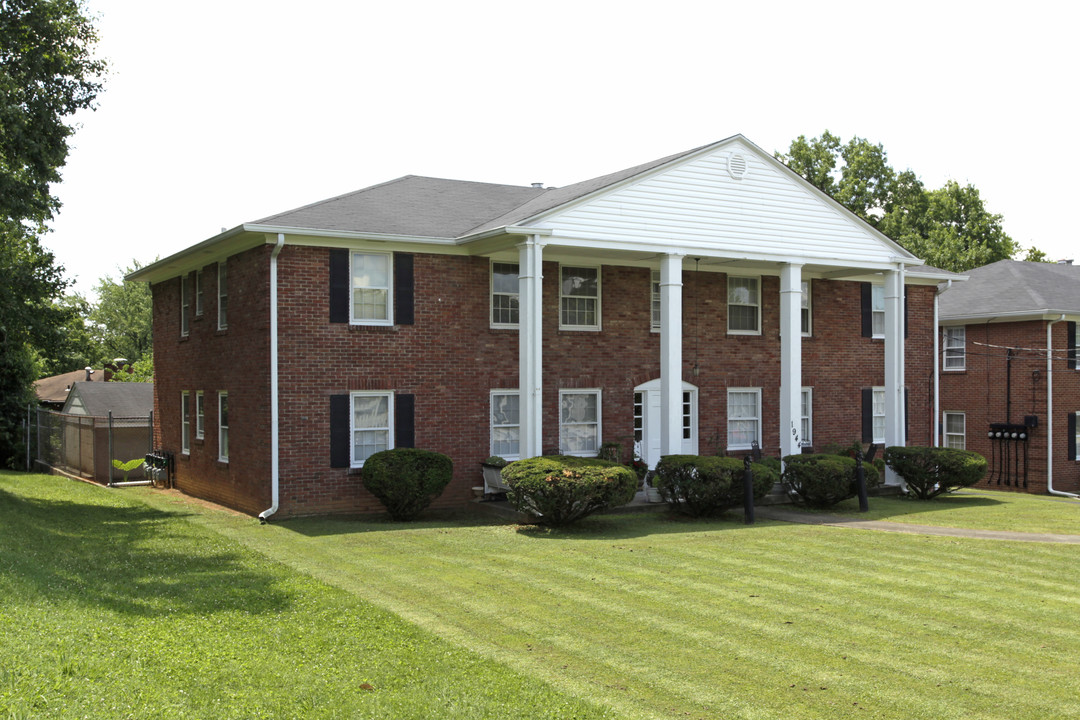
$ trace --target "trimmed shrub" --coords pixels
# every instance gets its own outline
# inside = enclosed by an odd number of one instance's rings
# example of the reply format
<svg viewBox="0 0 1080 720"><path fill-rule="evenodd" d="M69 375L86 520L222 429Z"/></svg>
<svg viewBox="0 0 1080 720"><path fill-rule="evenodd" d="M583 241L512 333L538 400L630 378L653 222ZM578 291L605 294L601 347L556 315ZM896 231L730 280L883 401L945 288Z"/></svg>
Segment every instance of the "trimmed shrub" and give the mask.
<svg viewBox="0 0 1080 720"><path fill-rule="evenodd" d="M928 500L940 494L973 485L981 480L986 474L988 465L986 458L972 451L938 447L895 447L886 447L884 457L886 464L904 479L911 495L919 499Z"/></svg>
<svg viewBox="0 0 1080 720"><path fill-rule="evenodd" d="M784 458L785 467L781 481L788 493L796 496L808 506L818 508L829 507L858 494L856 471L856 462L851 456L823 454L790 455ZM873 488L880 484L880 475L871 464L864 463L863 467L867 488Z"/></svg>
<svg viewBox="0 0 1080 720"><path fill-rule="evenodd" d="M372 454L365 462L362 471L362 482L365 488L383 504L394 520L412 520L441 494L452 478L453 470L452 460L447 456L436 452L411 448L397 448Z"/></svg>
<svg viewBox="0 0 1080 720"><path fill-rule="evenodd" d="M542 525L563 526L603 509L629 503L634 497L638 484L638 479L634 471L624 465L595 458L554 455L524 459L512 463L503 469L502 478L510 488L507 497L516 509L531 515Z"/></svg>
<svg viewBox="0 0 1080 720"><path fill-rule="evenodd" d="M743 484L744 462L734 457L679 455L669 455L661 457L657 465L653 481L665 502L673 509L694 517L714 515L743 504ZM764 464L751 463L751 472L753 477L754 499L758 501L765 497L779 478L779 474Z"/></svg>

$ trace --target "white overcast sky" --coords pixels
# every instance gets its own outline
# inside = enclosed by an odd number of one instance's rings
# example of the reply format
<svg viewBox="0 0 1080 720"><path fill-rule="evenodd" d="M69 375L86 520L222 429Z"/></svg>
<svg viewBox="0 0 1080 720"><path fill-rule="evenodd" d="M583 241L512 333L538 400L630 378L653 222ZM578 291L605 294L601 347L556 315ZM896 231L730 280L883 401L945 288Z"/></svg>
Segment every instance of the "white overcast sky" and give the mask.
<svg viewBox="0 0 1080 720"><path fill-rule="evenodd" d="M794 137L830 131L846 140L855 135L883 145L895 170L913 169L930 188L951 179L974 185L1015 241L1058 257L1076 257L1077 144L1078 6L1064 2L791 2L518 0L433 2L189 0L181 4L134 0L87 0L90 11L99 16L100 53L113 67L95 113L83 113L58 193L63 205L47 243L83 293L136 259L145 265L241 223L408 174L512 184L565 185L742 133L766 152L786 150Z"/></svg>

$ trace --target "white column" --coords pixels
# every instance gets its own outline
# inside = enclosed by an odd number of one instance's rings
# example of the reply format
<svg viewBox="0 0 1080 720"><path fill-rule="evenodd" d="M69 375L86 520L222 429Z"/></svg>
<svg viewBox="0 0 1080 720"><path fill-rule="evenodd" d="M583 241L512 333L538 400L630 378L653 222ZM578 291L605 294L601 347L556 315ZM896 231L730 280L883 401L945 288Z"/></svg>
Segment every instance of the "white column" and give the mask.
<svg viewBox="0 0 1080 720"><path fill-rule="evenodd" d="M543 245L535 235L519 245L519 358L520 434L520 455L522 459L542 455L542 269Z"/></svg>
<svg viewBox="0 0 1080 720"><path fill-rule="evenodd" d="M885 446L904 446L904 382L903 359L903 289L902 276L899 270L885 272L885 314L884 360L885 368ZM890 468L886 473L886 484L899 484L903 481Z"/></svg>
<svg viewBox="0 0 1080 720"><path fill-rule="evenodd" d="M678 254L668 254L661 257L660 269L661 321L660 327L661 353L661 449L661 455L679 454L682 450L682 268L683 256Z"/></svg>
<svg viewBox="0 0 1080 720"><path fill-rule="evenodd" d="M801 453L801 393L802 389L801 330L802 289L801 282L802 264L785 264L781 266L780 287L780 325L781 347L780 390L780 457Z"/></svg>

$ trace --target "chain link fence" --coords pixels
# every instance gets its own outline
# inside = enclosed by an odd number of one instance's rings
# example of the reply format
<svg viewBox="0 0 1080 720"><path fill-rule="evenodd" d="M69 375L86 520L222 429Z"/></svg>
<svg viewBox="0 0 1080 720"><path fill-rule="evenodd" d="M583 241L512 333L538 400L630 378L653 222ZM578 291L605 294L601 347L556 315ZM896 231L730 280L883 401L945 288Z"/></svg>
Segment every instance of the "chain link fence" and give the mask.
<svg viewBox="0 0 1080 720"><path fill-rule="evenodd" d="M68 414L40 408L32 411L34 421L28 433L28 453L33 455L35 467L54 468L76 476L106 484L147 480L147 473L142 461L153 450L153 413L140 417L102 417Z"/></svg>

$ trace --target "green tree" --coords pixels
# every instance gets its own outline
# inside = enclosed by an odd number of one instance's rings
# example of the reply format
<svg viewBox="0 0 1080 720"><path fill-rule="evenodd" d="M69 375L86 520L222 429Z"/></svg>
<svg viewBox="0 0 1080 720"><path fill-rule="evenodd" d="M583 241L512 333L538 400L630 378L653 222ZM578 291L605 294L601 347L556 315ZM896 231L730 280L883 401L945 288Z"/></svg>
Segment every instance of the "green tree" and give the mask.
<svg viewBox="0 0 1080 720"><path fill-rule="evenodd" d="M51 327L52 342L47 346L38 346L42 376L51 376L98 364L104 356L99 343L93 335L88 320L91 310L91 304L80 294L74 293L53 302L54 308L60 318L60 324Z"/></svg>
<svg viewBox="0 0 1080 720"><path fill-rule="evenodd" d="M72 314L59 301L69 283L53 255L42 247L40 238L60 204L50 187L60 179L59 170L67 159L69 137L75 132L70 119L78 110L92 108L106 69L104 61L92 57L97 31L81 4L73 0L0 0L0 279L0 408L0 465L16 466L22 455L22 421L27 403L33 400L32 383L41 368L40 359L56 349L59 330Z"/></svg>
<svg viewBox="0 0 1080 720"><path fill-rule="evenodd" d="M89 318L95 335L105 359L123 358L134 364L152 351L152 302L149 284L140 282L125 282L122 278L142 267L138 261L133 261L132 267L122 270L119 282L108 276L103 277L95 289L98 295L98 301L90 311Z"/></svg>
<svg viewBox="0 0 1080 720"><path fill-rule="evenodd" d="M1002 230L1002 216L988 211L975 187L949 180L942 188L928 191L915 173L909 169L897 174L889 164L883 147L856 136L846 143L826 130L821 137L808 139L802 134L792 142L787 153L775 153L778 159L891 239L934 266L959 272L1017 255L1022 249Z"/></svg>

